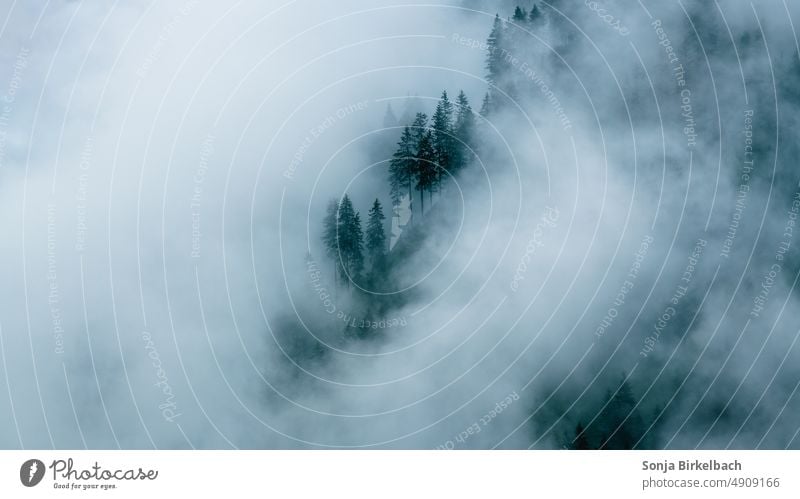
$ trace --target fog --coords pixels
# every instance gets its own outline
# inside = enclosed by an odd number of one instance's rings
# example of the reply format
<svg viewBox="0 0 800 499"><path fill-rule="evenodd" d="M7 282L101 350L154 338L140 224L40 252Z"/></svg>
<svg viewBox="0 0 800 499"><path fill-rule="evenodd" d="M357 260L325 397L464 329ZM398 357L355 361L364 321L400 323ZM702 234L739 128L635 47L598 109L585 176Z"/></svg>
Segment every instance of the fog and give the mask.
<svg viewBox="0 0 800 499"><path fill-rule="evenodd" d="M795 4L731 2L539 2L540 22L514 22L514 2L303 1L213 5L189 0L116 7L66 1L10 7L0 34L0 187L2 287L0 306L0 448L574 448L580 422L593 447L605 447L618 432L634 435L624 446L640 448L797 448L799 397L796 219L800 203L796 140L798 45L793 26L800 14ZM392 216L387 171L401 132L417 111L432 115L443 89L453 98L463 89L477 116L476 158L426 202L391 253L391 280L386 289L338 282L320 240L327 203L348 194L363 220L376 197L384 204L388 233ZM509 66L498 82L487 82L486 43L496 12L507 22ZM493 112L478 116L486 91L492 94ZM613 402L627 388L634 394L631 404ZM389 106L398 122L384 119Z"/></svg>

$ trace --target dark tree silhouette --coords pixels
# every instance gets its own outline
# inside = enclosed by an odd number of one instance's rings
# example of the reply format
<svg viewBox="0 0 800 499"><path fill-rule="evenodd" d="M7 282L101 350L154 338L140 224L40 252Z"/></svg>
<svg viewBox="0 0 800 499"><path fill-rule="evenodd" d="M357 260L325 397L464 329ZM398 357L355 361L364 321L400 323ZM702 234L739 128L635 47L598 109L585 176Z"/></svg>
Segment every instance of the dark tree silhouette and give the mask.
<svg viewBox="0 0 800 499"><path fill-rule="evenodd" d="M436 179L437 172L435 152L433 145L433 137L432 133L429 129L422 137L420 141L416 156L417 157L416 178L417 180L416 187L420 192L421 205L420 214L424 216L424 193L427 189L430 198L432 201L432 192Z"/></svg>
<svg viewBox="0 0 800 499"><path fill-rule="evenodd" d="M470 158L473 139L473 135L475 132L475 118L467 98L462 90L457 97L456 106L456 115L454 127L454 134L455 138L453 150L452 168L455 173L464 167Z"/></svg>
<svg viewBox="0 0 800 499"><path fill-rule="evenodd" d="M349 285L350 281L356 280L363 268L363 233L361 227L360 214L354 210L352 203L348 195L345 195L339 205L337 223L337 236L341 278Z"/></svg>
<svg viewBox="0 0 800 499"><path fill-rule="evenodd" d="M517 6L514 13L513 18L514 22L523 22L527 20L528 16L528 15L524 8Z"/></svg>
<svg viewBox="0 0 800 499"><path fill-rule="evenodd" d="M331 199L327 206L326 215L323 221L323 229L322 240L326 256L330 258L334 265L334 282L336 282L337 275L341 272L339 268L340 262L339 254L338 231L338 216L339 204L335 199Z"/></svg>
<svg viewBox="0 0 800 499"><path fill-rule="evenodd" d="M384 222L385 218L380 201L376 198L369 212L366 231L366 248L372 271L381 271L383 266L386 252L386 237L384 227Z"/></svg>
<svg viewBox="0 0 800 499"><path fill-rule="evenodd" d="M491 101L489 92L487 92L484 97L479 113L484 118L488 116L491 110Z"/></svg>
<svg viewBox="0 0 800 499"><path fill-rule="evenodd" d="M600 447L606 449L632 449L642 434L642 419L636 407L636 400L624 374L617 391L611 397L609 402L599 419L599 425L601 437Z"/></svg>
<svg viewBox="0 0 800 499"><path fill-rule="evenodd" d="M442 179L446 172L450 171L454 150L453 129L453 106L449 99L446 91L443 91L432 118L433 138L433 146L435 153L436 162L435 167L435 177L430 187L431 193L441 185Z"/></svg>
<svg viewBox="0 0 800 499"><path fill-rule="evenodd" d="M542 15L540 10L537 5L534 4L531 10L528 15L528 20L531 25L535 25L539 23L542 19Z"/></svg>
<svg viewBox="0 0 800 499"><path fill-rule="evenodd" d="M504 23L496 13L493 26L487 41L487 58L486 62L487 76L487 81L492 85L499 85L500 77L504 72L506 64L504 50Z"/></svg>
<svg viewBox="0 0 800 499"><path fill-rule="evenodd" d="M410 128L406 126L397 145L397 149L390 163L389 172L390 189L393 205L398 206L405 190L411 201L415 179L416 161L416 153L417 145L414 138L414 134Z"/></svg>

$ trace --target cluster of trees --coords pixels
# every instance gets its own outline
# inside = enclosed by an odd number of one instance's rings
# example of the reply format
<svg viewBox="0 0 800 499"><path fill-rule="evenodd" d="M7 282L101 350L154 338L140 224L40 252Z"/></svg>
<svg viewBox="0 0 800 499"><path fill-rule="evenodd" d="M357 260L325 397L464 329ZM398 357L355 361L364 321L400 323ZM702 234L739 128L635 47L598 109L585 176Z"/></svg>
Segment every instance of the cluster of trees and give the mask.
<svg viewBox="0 0 800 499"><path fill-rule="evenodd" d="M389 187L393 205L397 208L404 196L408 196L411 217L425 214L425 193L431 205L434 193L443 191L448 178L455 176L470 163L477 150L477 124L475 114L465 93L460 91L454 103L444 90L431 117L422 112L417 113L412 122L404 127L389 166ZM349 196L345 195L340 201L330 200L325 218L322 238L326 254L335 264L334 275L346 285L363 277L369 277L385 270L388 248L383 222L385 218L380 202L376 199L370 211L365 235L359 212L354 208ZM532 27L543 21L540 9L535 4L530 11L518 6L511 19L503 20L497 15L488 39L487 78L491 84L502 87L501 77L508 69L507 55L516 38L511 25ZM494 99L491 91L486 93L479 114L485 117L490 113ZM392 124L396 122L393 111L388 108L385 121ZM419 192L419 210L414 209L414 191Z"/></svg>
<svg viewBox="0 0 800 499"><path fill-rule="evenodd" d="M600 449L620 450L638 448L652 448L652 439L647 433L648 426L637 405L635 395L626 380L624 373L617 389L614 393L607 392L602 409L595 414L590 424L586 428L581 421L576 426L574 435L567 443L567 447L578 450Z"/></svg>
<svg viewBox="0 0 800 499"><path fill-rule="evenodd" d="M417 113L414 122L404 128L389 166L389 181L392 200L395 206L399 204L403 196L407 195L412 201L414 189L420 194L420 215L424 213L424 195L427 191L430 202L434 192L441 190L447 178L455 175L468 164L474 151L475 116L467 98L463 91L459 93L455 103L451 102L446 91L443 92L430 121L425 113ZM414 212L412 203L412 216Z"/></svg>
<svg viewBox="0 0 800 499"><path fill-rule="evenodd" d="M323 223L323 232L322 239L326 254L335 264L335 274L347 288L353 282L358 282L362 277L365 270L370 274L382 272L385 264L387 245L384 223L385 217L380 201L376 198L369 212L365 236L362 226L360 214L354 207L347 194L340 201L330 200Z"/></svg>
<svg viewBox="0 0 800 499"><path fill-rule="evenodd" d="M490 109L490 94L494 98L494 89L500 89L512 98L516 97L516 87L513 82L511 68L511 61L514 57L518 59L524 56L520 49L525 45L519 43L529 34L525 32L532 30L544 24L545 20L541 11L535 4L528 13L524 7L517 6L512 19L502 20L499 15L495 16L494 23L487 41L487 56L486 60L487 80L490 84L490 90L484 103L487 113ZM491 99L493 102L499 99Z"/></svg>

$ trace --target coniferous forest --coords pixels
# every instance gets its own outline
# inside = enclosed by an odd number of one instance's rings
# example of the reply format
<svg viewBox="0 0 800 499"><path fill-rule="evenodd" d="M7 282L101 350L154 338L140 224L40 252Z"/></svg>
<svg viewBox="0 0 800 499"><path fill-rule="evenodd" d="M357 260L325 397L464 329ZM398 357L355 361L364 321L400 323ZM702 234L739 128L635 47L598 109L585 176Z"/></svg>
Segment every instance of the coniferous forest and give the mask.
<svg viewBox="0 0 800 499"><path fill-rule="evenodd" d="M566 21L551 10L550 17L543 15L545 9L533 4L528 11L524 6L515 6L508 17L495 15L482 48L487 88L476 111L463 90L445 89L431 108L404 112L406 121L398 120L389 104L383 124L397 138L393 151L385 148L378 154L391 158L384 163L383 198L392 200L385 211L379 197L370 205L364 229L360 213L347 194L330 201L323 219L321 239L326 260L322 274L333 281L333 293L351 300L350 307L361 312L345 317L340 334L361 341L374 341L388 330L369 328L415 300L414 292L389 293L403 280L400 274L409 272L405 264L409 258L424 258L427 239L453 229L451 213L459 183L467 183L487 167L482 161L497 161L497 152L503 145L489 132L493 119L505 119L514 106L554 114L550 124L569 131L572 125L555 91L547 85L537 71L551 70L564 60L560 54L543 55L536 43L540 37L560 41L562 53L570 52L571 37L558 35L560 30L566 30ZM568 399L553 391L542 404L533 403L527 424L535 428L545 427L557 435L548 437L549 445L574 449L609 449L658 448L666 443L661 435L669 418L670 389L655 397L646 385L633 383L624 369L591 388L603 394L564 408ZM699 312L699 295L689 292L682 312L676 313L655 330L687 328ZM727 417L727 408L711 407L709 416L716 420ZM615 318L606 314L595 334L600 337ZM544 437L531 430L530 438L537 444ZM352 328L359 317L368 326ZM655 343L650 335L643 348ZM684 271L684 277L695 271L690 259L691 270ZM616 304L625 303L618 293ZM691 146L693 133L686 132ZM644 252L651 238L645 237ZM681 298L689 287L681 288ZM503 168L495 164L489 168Z"/></svg>

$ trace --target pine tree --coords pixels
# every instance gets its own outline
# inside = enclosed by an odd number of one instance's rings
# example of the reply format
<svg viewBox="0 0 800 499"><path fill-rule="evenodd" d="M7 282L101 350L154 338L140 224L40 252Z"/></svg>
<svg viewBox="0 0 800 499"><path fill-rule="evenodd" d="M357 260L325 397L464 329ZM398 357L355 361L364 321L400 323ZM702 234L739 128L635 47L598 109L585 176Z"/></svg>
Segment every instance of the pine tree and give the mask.
<svg viewBox="0 0 800 499"><path fill-rule="evenodd" d="M337 228L338 252L340 263L340 274L343 280L347 281L349 287L349 282L355 280L359 275L363 267L363 235L361 227L360 215L354 209L351 201L348 195L344 195L338 209Z"/></svg>
<svg viewBox="0 0 800 499"><path fill-rule="evenodd" d="M385 218L380 201L376 198L369 212L366 233L366 248L369 258L372 271L381 271L386 251L386 237L384 227L384 222Z"/></svg>
<svg viewBox="0 0 800 499"><path fill-rule="evenodd" d="M445 172L451 172L451 164L454 150L453 129L453 106L448 97L446 89L442 94L432 119L433 135L433 146L435 153L435 176L433 182L430 187L431 191L435 190L441 183L442 178Z"/></svg>
<svg viewBox="0 0 800 499"><path fill-rule="evenodd" d="M420 170L419 151L424 138L429 131L428 124L428 118L426 114L421 112L416 114L415 118L411 126L412 140L414 155L414 160L412 180L411 184L413 184L414 188L418 189ZM422 210L424 206L420 205L420 215L422 215ZM413 220L413 208L412 210L412 222ZM431 155L430 161L433 160ZM410 200L414 198L411 196Z"/></svg>
<svg viewBox="0 0 800 499"><path fill-rule="evenodd" d="M517 6L514 13L513 18L514 21L519 23L522 22L526 21L528 17L527 13L524 8Z"/></svg>
<svg viewBox="0 0 800 499"><path fill-rule="evenodd" d="M339 241L338 238L338 216L339 204L335 199L331 199L328 204L325 217L323 221L323 229L322 240L326 256L332 260L334 264L334 282L340 271Z"/></svg>
<svg viewBox="0 0 800 499"><path fill-rule="evenodd" d="M542 19L542 15L540 10L537 5L534 4L528 16L528 20L531 25L535 25L539 23Z"/></svg>
<svg viewBox="0 0 800 499"><path fill-rule="evenodd" d="M420 192L421 206L420 214L424 216L424 193L426 189L429 193L429 197L432 201L432 190L435 183L437 173L435 151L433 147L433 135L431 130L428 130L423 136L420 141L416 156L417 158L417 182L416 187Z"/></svg>
<svg viewBox="0 0 800 499"><path fill-rule="evenodd" d="M412 137L415 150L418 149L421 140L426 133L428 129L428 118L426 114L421 112L416 114L415 118L411 126Z"/></svg>
<svg viewBox="0 0 800 499"><path fill-rule="evenodd" d="M454 132L455 140L453 145L454 155L452 162L452 169L455 172L464 167L470 158L474 131L475 131L475 119L473 112L466 96L461 90L457 98L457 109L454 127Z"/></svg>
<svg viewBox="0 0 800 499"><path fill-rule="evenodd" d="M364 235L362 229L361 217L359 212L355 210L355 214L353 218L350 239L350 274L353 279L357 278L363 269L364 265Z"/></svg>
<svg viewBox="0 0 800 499"><path fill-rule="evenodd" d="M491 110L491 101L489 92L487 92L484 97L479 113L482 117L486 118L490 114Z"/></svg>
<svg viewBox="0 0 800 499"><path fill-rule="evenodd" d="M505 67L504 38L504 24L497 13L494 22L493 27L487 40L487 59L486 63L487 75L487 81L492 85L498 85L501 75L504 71Z"/></svg>
<svg viewBox="0 0 800 499"><path fill-rule="evenodd" d="M636 408L636 401L632 391L624 375L617 390L601 415L600 427L602 431L601 447L605 449L632 449L642 433L642 419Z"/></svg>
<svg viewBox="0 0 800 499"><path fill-rule="evenodd" d="M326 215L323 221L323 232L322 239L326 255L331 258L338 258L337 221L339 205L335 199L331 199L327 206Z"/></svg>
<svg viewBox="0 0 800 499"><path fill-rule="evenodd" d="M394 206L398 206L405 190L407 192L410 200L412 197L412 191L415 177L416 161L415 157L417 147L414 138L414 134L407 125L404 129L396 151L390 163L389 170L390 191Z"/></svg>

